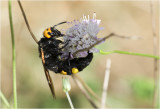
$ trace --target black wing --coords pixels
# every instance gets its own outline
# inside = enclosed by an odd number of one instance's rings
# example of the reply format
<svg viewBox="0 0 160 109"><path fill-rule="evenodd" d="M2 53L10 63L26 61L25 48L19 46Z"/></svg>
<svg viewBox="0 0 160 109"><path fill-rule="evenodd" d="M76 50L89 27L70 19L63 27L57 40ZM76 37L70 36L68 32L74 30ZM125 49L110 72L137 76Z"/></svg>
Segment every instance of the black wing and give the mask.
<svg viewBox="0 0 160 109"><path fill-rule="evenodd" d="M41 56L44 69L44 70L48 83L49 86L52 94L54 98L56 98L55 91L54 92L54 87L51 77L47 68L45 68L44 63L45 65L44 54L42 47L41 50Z"/></svg>

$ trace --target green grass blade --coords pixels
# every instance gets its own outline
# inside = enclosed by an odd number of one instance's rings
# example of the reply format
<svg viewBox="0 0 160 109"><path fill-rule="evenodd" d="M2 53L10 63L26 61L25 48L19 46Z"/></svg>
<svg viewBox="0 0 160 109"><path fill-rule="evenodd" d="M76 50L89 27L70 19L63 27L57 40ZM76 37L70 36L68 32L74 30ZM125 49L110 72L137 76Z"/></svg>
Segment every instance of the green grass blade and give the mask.
<svg viewBox="0 0 160 109"><path fill-rule="evenodd" d="M10 28L11 32L12 46L12 63L13 77L13 89L14 103L14 108L16 109L17 107L17 98L16 83L16 55L15 46L14 35L14 31L12 19L12 13L11 4L11 0L9 0L8 3L9 14Z"/></svg>
<svg viewBox="0 0 160 109"><path fill-rule="evenodd" d="M10 108L10 105L3 93L0 91L0 96L2 99L2 100L7 107Z"/></svg>
<svg viewBox="0 0 160 109"><path fill-rule="evenodd" d="M105 52L101 50L100 49L100 54L106 55L114 53L123 54L131 55L138 56L148 57L151 58L160 59L160 57L158 56L156 56L148 54L136 53L124 51L121 51L117 50Z"/></svg>

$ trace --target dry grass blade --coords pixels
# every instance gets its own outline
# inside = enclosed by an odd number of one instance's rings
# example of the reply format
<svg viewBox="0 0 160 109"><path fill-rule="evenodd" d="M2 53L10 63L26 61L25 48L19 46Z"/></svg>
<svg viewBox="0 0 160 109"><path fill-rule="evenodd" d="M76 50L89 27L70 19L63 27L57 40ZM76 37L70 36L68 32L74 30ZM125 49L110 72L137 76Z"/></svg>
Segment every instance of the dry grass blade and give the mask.
<svg viewBox="0 0 160 109"><path fill-rule="evenodd" d="M106 68L104 80L103 88L102 95L101 104L101 108L105 108L105 104L107 96L107 92L109 80L110 71L111 65L111 60L109 59L107 59L106 64Z"/></svg>
<svg viewBox="0 0 160 109"><path fill-rule="evenodd" d="M72 75L72 77L75 82L82 92L86 98L90 103L93 107L97 109L98 108L96 104L94 102L86 91L83 86L78 80L75 76L76 75Z"/></svg>
<svg viewBox="0 0 160 109"><path fill-rule="evenodd" d="M154 59L154 82L155 80L154 85L154 91L152 105L153 108L156 107L157 100L158 94L159 79L158 70L158 59ZM157 41L156 30L156 26L155 19L153 11L153 1L151 1L150 4L150 9L152 24L153 38L153 43L154 55L158 55L157 46Z"/></svg>
<svg viewBox="0 0 160 109"><path fill-rule="evenodd" d="M81 77L76 74L74 74L75 78L77 78L88 92L100 102L101 102L101 100L99 96L85 83L81 78Z"/></svg>
<svg viewBox="0 0 160 109"><path fill-rule="evenodd" d="M25 22L30 33L35 42L38 44L38 41L32 31L29 24L26 16L22 6L20 0L18 0L18 3L22 12Z"/></svg>

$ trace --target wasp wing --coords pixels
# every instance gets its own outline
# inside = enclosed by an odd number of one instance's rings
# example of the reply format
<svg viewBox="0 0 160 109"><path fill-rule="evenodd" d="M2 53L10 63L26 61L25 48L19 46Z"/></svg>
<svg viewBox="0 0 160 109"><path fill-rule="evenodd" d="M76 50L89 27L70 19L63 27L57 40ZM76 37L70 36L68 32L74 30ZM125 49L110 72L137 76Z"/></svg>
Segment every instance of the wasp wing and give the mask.
<svg viewBox="0 0 160 109"><path fill-rule="evenodd" d="M44 63L45 65L44 54L42 47L41 49L41 56L44 69L44 70L48 83L49 86L52 94L55 99L56 97L54 89L54 86L52 80L52 79L47 68L45 68Z"/></svg>

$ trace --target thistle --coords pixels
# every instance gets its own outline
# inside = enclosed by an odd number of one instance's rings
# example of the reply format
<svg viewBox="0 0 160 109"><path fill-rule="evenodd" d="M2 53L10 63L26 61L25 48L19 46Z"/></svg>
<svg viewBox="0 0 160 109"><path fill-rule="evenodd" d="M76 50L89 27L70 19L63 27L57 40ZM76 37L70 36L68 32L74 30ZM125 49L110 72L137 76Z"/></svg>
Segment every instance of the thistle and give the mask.
<svg viewBox="0 0 160 109"><path fill-rule="evenodd" d="M65 55L70 53L70 57L74 59L73 54L74 53L79 50L87 48L94 44L102 38L97 38L97 34L100 33L98 32L104 28L100 27L99 26L99 25L101 21L102 20L96 19L96 13L94 13L92 19L89 19L89 14L87 19L87 17L83 15L83 16L79 21L75 20L72 22L68 22L69 25L73 25L70 28L66 29L66 32L64 37L64 41L67 42L68 40L68 45L66 46L62 56L67 56ZM99 52L99 50L93 47L94 48L92 48L88 51L86 51L80 52L76 54L76 57L86 57L88 54L88 52L91 53Z"/></svg>

